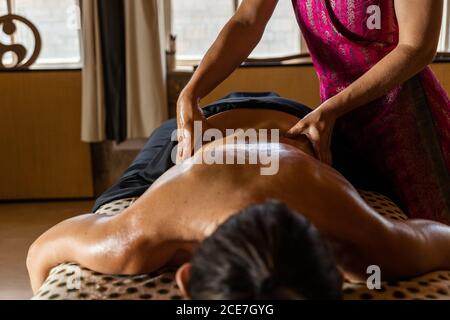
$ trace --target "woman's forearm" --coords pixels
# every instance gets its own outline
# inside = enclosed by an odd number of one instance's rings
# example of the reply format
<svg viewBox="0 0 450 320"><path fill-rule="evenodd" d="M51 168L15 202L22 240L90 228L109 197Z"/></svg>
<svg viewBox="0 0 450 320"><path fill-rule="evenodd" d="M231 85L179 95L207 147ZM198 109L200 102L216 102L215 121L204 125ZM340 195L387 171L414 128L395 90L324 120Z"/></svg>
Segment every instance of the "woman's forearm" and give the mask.
<svg viewBox="0 0 450 320"><path fill-rule="evenodd" d="M195 73L183 92L183 94L187 95L196 99L200 99L204 97L208 94L231 74L250 54L259 42L264 32L265 27L276 6L276 0L263 1L259 0L248 0L243 3L238 11L223 28L218 37L206 54Z"/></svg>
<svg viewBox="0 0 450 320"><path fill-rule="evenodd" d="M249 55L259 41L262 34L261 30L257 30L251 26L248 26L232 19L224 28L217 39L208 51L184 91L184 93L188 93L199 100L208 94L231 74Z"/></svg>
<svg viewBox="0 0 450 320"><path fill-rule="evenodd" d="M408 80L421 71L431 62L435 54L435 50L429 49L420 50L404 45L400 45L360 78L353 83L344 90L324 103L323 109L332 112L337 118L361 106L371 102L385 95L392 89Z"/></svg>

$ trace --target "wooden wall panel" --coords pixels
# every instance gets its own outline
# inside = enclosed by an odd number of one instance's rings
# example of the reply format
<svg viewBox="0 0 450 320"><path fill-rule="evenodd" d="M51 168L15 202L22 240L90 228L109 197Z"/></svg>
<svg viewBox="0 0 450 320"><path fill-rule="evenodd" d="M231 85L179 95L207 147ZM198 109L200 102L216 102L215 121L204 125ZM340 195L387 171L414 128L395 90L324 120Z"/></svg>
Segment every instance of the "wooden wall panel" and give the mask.
<svg viewBox="0 0 450 320"><path fill-rule="evenodd" d="M81 73L77 71L34 71L30 72L0 72L0 200L25 199L42 199L91 197L93 193L90 146L81 142L80 136L81 114Z"/></svg>
<svg viewBox="0 0 450 320"><path fill-rule="evenodd" d="M250 67L237 69L234 73L209 95L202 100L202 106L219 99L231 92L236 91L272 91L277 93L286 98L301 102L311 107L316 106L320 103L318 78L313 67L309 66L285 66L281 67Z"/></svg>
<svg viewBox="0 0 450 320"><path fill-rule="evenodd" d="M439 80L447 91L449 94L450 92L450 63L436 63L431 65L431 68L438 78Z"/></svg>
<svg viewBox="0 0 450 320"><path fill-rule="evenodd" d="M236 71L216 89L209 95L202 100L202 106L221 98L231 92L236 91L273 91L277 92L284 97L298 101L312 107L319 105L320 102L318 78L312 66L289 66L285 67L264 67L240 68ZM448 92L450 93L450 63L434 63L431 67Z"/></svg>

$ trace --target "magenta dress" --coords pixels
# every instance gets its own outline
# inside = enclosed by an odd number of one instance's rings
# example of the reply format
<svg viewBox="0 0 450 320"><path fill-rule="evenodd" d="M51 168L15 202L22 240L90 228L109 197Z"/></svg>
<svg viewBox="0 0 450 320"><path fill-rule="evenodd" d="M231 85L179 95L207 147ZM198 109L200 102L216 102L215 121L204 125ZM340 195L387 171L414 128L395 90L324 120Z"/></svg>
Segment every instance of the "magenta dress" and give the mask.
<svg viewBox="0 0 450 320"><path fill-rule="evenodd" d="M386 192L394 198L411 218L424 218L448 223L450 219L450 104L449 97L429 68L425 69L412 79L390 91L387 95L355 110L339 119L336 124L335 133L339 140L339 147L350 149L347 157L339 160L344 171L351 173L351 168L365 167L367 183L373 176L378 179ZM309 48L320 82L321 99L324 101L340 92L360 77L396 47L399 36L399 32L393 0L293 0L298 22ZM368 29L367 22L369 16L367 9L372 5L377 5L381 10L381 29Z"/></svg>

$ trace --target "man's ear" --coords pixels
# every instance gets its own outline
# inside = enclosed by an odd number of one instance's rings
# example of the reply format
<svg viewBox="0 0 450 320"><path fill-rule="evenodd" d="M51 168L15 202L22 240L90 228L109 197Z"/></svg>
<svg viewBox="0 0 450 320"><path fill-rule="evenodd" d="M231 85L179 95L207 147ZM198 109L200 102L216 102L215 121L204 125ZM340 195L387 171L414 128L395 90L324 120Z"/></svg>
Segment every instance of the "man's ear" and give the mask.
<svg viewBox="0 0 450 320"><path fill-rule="evenodd" d="M179 267L179 268L176 273L176 282L182 294L185 298L189 298L188 288L188 284L190 279L191 274L191 270L192 264L190 263L186 263Z"/></svg>

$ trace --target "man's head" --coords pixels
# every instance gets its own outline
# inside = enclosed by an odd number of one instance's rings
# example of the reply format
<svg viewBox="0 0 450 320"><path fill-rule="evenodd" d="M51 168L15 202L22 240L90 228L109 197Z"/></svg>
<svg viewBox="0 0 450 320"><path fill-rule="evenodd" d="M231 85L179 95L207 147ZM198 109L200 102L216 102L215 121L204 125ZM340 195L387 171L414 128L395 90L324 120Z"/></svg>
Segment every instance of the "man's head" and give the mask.
<svg viewBox="0 0 450 320"><path fill-rule="evenodd" d="M216 230L210 237L203 241L194 256L191 264L184 265L177 271L177 282L183 292L193 299L223 299L228 300L269 299L339 299L341 294L342 279L327 244L321 237L317 229L303 216L291 210L281 202L271 201L264 204L248 207L229 219Z"/></svg>

